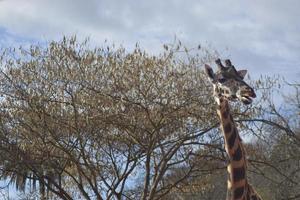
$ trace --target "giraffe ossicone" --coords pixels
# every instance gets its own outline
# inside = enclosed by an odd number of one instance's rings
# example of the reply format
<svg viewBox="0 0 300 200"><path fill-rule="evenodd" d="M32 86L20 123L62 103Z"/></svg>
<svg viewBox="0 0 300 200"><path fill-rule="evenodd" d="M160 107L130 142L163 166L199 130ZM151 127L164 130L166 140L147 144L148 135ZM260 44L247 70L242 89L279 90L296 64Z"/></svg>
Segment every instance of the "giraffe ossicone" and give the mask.
<svg viewBox="0 0 300 200"><path fill-rule="evenodd" d="M247 72L246 70L239 70L238 72L232 64L230 60L225 60L225 67L219 58L216 61L219 70L215 73L209 65L205 64L205 71L213 86L214 97L218 105L217 112L220 119L220 123L225 142L225 149L229 158L229 164L227 169L229 176L228 175L227 194L227 200L262 200L262 199L248 182L247 175L247 163L246 152L243 144L232 116L230 112L229 101L236 101L238 100L245 104L249 104L252 103L252 98L256 97L254 90L243 80Z"/></svg>

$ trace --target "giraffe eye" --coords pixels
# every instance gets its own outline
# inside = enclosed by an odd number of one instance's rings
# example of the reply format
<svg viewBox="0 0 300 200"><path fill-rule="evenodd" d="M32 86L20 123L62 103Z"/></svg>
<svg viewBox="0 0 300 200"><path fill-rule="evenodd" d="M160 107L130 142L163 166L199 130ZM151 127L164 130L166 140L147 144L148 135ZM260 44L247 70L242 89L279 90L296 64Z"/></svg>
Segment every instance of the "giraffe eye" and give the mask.
<svg viewBox="0 0 300 200"><path fill-rule="evenodd" d="M221 78L217 80L221 83L223 83L227 80L225 78Z"/></svg>

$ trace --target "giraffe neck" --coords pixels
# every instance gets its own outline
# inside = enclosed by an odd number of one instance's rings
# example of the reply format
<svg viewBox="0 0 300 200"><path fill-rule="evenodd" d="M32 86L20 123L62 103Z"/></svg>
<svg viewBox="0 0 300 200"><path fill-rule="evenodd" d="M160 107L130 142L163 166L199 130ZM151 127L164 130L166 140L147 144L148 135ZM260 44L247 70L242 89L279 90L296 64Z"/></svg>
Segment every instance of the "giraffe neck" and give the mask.
<svg viewBox="0 0 300 200"><path fill-rule="evenodd" d="M248 183L246 174L247 172L247 166L246 153L243 144L232 116L230 112L228 101L222 98L217 98L218 108L217 112L220 119L220 123L224 138L225 142L225 148L229 158L229 164L227 169L229 174L228 179L228 195L227 199L232 200L240 200L238 199L245 200L262 200L256 193L252 187Z"/></svg>

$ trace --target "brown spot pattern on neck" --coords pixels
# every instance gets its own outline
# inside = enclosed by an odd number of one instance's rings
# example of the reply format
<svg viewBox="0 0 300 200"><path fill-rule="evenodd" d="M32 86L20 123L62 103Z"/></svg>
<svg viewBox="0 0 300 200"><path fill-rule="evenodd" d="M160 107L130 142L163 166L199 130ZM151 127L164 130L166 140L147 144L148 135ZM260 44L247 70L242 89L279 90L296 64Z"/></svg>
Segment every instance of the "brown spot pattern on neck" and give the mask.
<svg viewBox="0 0 300 200"><path fill-rule="evenodd" d="M248 184L247 180L246 161L244 148L240 137L231 114L228 102L226 99L220 98L218 108L218 114L220 118L221 126L223 133L225 141L225 147L228 154L230 161L228 173L229 172L228 182L229 180L231 187L227 190L232 194L230 200L243 199L249 200L254 199L262 200L256 193L252 186Z"/></svg>

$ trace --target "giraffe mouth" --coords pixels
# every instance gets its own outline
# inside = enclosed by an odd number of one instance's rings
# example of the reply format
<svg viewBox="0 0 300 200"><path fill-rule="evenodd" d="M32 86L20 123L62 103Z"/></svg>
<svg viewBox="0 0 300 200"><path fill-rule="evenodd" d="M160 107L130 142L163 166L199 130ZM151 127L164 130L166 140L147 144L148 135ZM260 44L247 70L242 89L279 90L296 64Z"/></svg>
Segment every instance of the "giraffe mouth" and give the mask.
<svg viewBox="0 0 300 200"><path fill-rule="evenodd" d="M241 98L241 100L244 104L248 105L252 103L253 102L253 98L257 97L255 96L257 95L253 92L250 92L252 93L242 95Z"/></svg>
<svg viewBox="0 0 300 200"><path fill-rule="evenodd" d="M252 103L253 102L253 98L257 97L256 96L255 92L251 89L250 91L242 93L239 97L239 98L242 102L243 104L248 105Z"/></svg>
<svg viewBox="0 0 300 200"><path fill-rule="evenodd" d="M249 96L242 96L241 99L242 103L246 105L248 105L252 103L253 101L251 97Z"/></svg>

